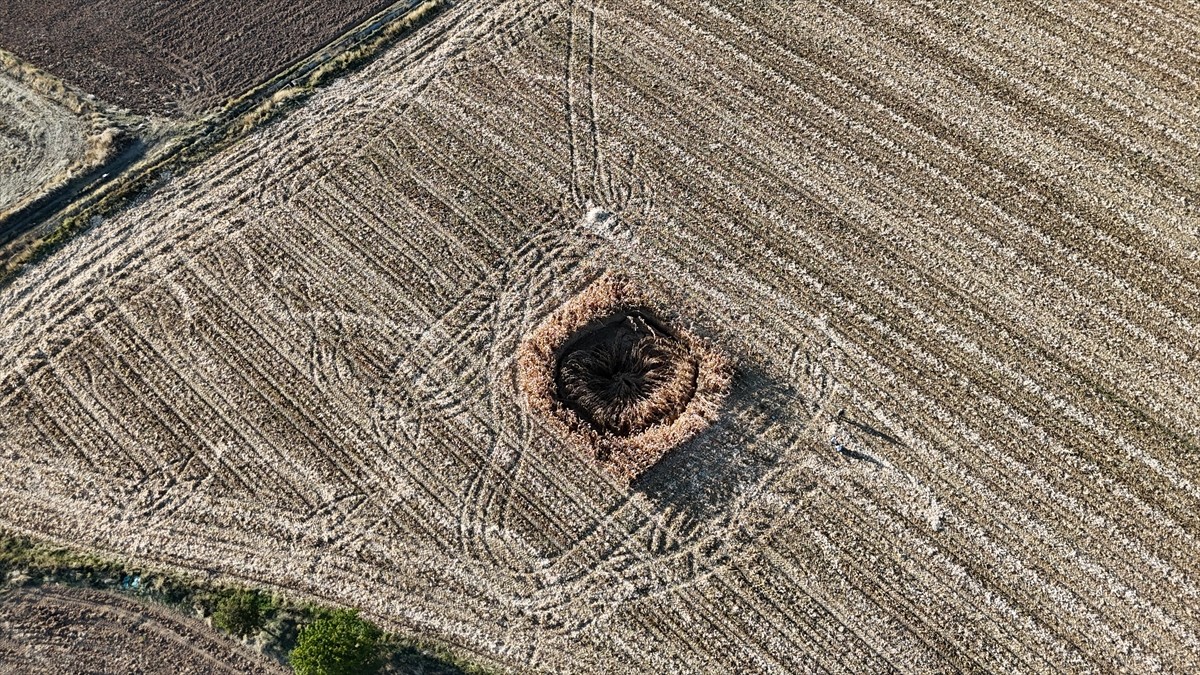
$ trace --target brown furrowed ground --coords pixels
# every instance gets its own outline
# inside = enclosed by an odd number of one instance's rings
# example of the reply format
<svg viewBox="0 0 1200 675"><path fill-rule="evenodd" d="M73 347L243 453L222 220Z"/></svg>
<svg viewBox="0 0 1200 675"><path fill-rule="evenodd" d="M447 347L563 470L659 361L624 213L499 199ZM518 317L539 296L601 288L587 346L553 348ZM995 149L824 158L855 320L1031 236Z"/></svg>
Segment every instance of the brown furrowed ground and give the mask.
<svg viewBox="0 0 1200 675"><path fill-rule="evenodd" d="M323 0L304 2L230 2L211 0L185 2L146 2L142 0L14 0L0 5L0 45L108 102L145 114L153 113L170 115L197 113L249 87L388 5L388 0Z"/></svg>
<svg viewBox="0 0 1200 675"><path fill-rule="evenodd" d="M30 675L76 673L198 674L284 673L286 669L254 653L197 620L182 618L172 611L104 592L48 586L39 588L3 590L0 596L0 672Z"/></svg>
<svg viewBox="0 0 1200 675"><path fill-rule="evenodd" d="M25 272L0 294L0 522L24 531L160 564L208 570L362 608L389 628L416 630L521 670L548 672L1052 672L1200 670L1200 214L1200 28L1195 4L986 2L945 7L894 0L837 4L664 0L463 2L370 65ZM607 269L640 281L668 325L681 326L733 357L737 372L720 421L628 487L583 457L522 403L514 356L528 332Z"/></svg>

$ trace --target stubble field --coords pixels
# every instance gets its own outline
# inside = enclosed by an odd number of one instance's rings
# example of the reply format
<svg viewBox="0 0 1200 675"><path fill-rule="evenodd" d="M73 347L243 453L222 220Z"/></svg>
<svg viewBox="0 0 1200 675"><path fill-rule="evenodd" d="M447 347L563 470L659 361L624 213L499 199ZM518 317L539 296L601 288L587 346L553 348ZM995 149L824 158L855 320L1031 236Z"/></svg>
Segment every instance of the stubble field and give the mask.
<svg viewBox="0 0 1200 675"><path fill-rule="evenodd" d="M245 647L217 633L200 621L179 617L170 611L111 594L81 589L59 588L11 589L0 592L0 668L5 672L32 675L57 675L61 673L135 673L149 675L282 673L286 670L255 654Z"/></svg>
<svg viewBox="0 0 1200 675"><path fill-rule="evenodd" d="M1200 470L1200 337L1198 28L1193 5L998 2L945 8L891 1L837 5L633 0L509 2L462 2L357 73L27 271L0 294L0 518L9 527L156 563L215 572L361 608L388 627L434 636L511 670L550 672L989 672L1192 671L1200 668ZM718 423L627 486L574 451L520 396L515 356L525 336L607 270L632 277L668 321L719 347L737 365Z"/></svg>
<svg viewBox="0 0 1200 675"><path fill-rule="evenodd" d="M141 114L196 114L237 94L392 3L385 0L326 0L303 2L258 2L232 3L215 0L182 3L133 0L15 0L0 7L0 45L106 101Z"/></svg>

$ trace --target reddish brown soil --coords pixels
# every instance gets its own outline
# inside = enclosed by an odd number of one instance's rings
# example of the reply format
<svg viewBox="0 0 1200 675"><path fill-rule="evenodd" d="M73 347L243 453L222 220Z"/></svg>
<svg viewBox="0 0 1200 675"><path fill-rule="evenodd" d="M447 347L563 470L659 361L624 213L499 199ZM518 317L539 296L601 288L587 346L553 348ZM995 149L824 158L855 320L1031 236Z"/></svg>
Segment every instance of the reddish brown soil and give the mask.
<svg viewBox="0 0 1200 675"><path fill-rule="evenodd" d="M0 4L0 47L11 51L107 101L143 113L181 114L200 111L246 88L392 3L382 0L317 0L295 3L280 0L239 3L216 0L195 0L187 3L137 0L13 0Z"/></svg>
<svg viewBox="0 0 1200 675"><path fill-rule="evenodd" d="M149 674L284 673L285 669L216 632L200 621L180 616L171 611L109 593L80 589L47 586L42 588L11 590L0 593L0 672L57 675L65 673L140 673Z"/></svg>

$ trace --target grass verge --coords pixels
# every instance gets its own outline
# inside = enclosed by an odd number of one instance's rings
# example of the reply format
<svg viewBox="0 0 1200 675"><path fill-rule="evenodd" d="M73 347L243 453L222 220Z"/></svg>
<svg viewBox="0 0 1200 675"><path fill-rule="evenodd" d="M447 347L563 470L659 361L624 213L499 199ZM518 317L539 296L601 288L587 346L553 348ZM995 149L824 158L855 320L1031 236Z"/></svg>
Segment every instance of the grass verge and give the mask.
<svg viewBox="0 0 1200 675"><path fill-rule="evenodd" d="M120 593L170 607L184 615L204 619L233 639L243 641L267 656L287 665L305 629L317 629L333 620L353 616L363 632L376 636L374 653L368 668L359 673L427 673L431 675L484 675L495 672L470 661L445 645L385 632L351 610L292 600L284 595L238 585L217 583L191 576L129 564L0 530L0 592L5 588L58 584Z"/></svg>

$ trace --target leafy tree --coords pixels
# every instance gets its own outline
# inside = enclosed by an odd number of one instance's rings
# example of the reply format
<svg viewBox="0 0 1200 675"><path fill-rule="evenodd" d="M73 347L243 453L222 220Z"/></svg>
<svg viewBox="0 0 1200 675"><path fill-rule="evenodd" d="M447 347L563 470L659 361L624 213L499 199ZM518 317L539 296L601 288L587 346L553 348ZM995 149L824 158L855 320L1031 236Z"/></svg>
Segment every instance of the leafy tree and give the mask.
<svg viewBox="0 0 1200 675"><path fill-rule="evenodd" d="M379 669L379 644L383 633L373 624L360 618L356 610L337 610L313 621L301 630L295 647L289 656L289 660L297 675L362 675L375 672Z"/></svg>
<svg viewBox="0 0 1200 675"><path fill-rule="evenodd" d="M244 590L238 590L222 598L218 603L213 616L213 622L219 628L238 637L243 637L256 633L262 628L268 603L267 599L256 591Z"/></svg>

